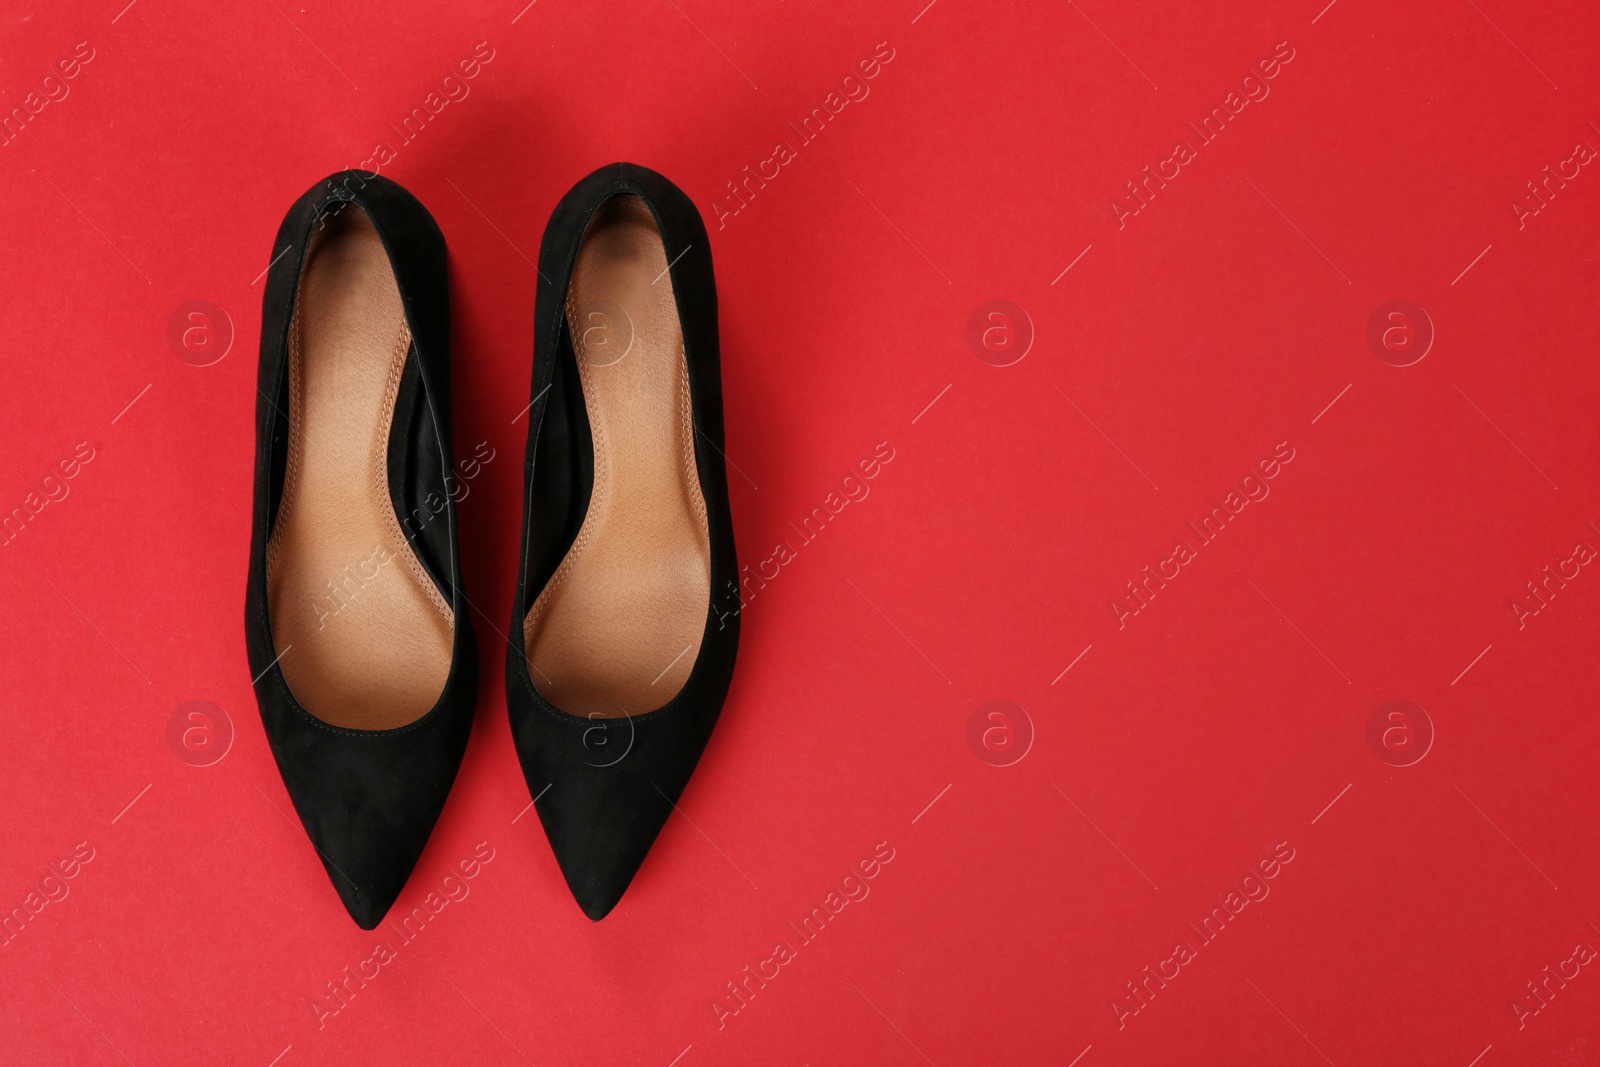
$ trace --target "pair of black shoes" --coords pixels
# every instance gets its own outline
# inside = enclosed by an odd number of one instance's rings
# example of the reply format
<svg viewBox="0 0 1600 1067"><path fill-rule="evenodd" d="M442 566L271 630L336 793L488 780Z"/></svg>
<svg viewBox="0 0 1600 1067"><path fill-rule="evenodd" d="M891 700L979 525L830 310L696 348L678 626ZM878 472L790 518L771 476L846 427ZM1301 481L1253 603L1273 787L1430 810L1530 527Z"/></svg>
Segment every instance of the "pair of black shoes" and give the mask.
<svg viewBox="0 0 1600 1067"><path fill-rule="evenodd" d="M265 291L259 371L253 531L246 605L246 641L264 728L291 799L345 906L361 928L375 928L402 890L443 808L469 739L479 683L470 601L463 589L455 501L478 461L453 459L449 378L450 312L444 239L429 213L397 183L351 170L329 177L296 202L280 227ZM521 551L508 646L506 689L514 741L534 803L562 872L582 911L597 921L616 905L678 800L708 740L731 682L739 629L737 570L726 482L715 291L707 231L689 198L649 169L616 163L581 180L555 208L540 248Z"/></svg>

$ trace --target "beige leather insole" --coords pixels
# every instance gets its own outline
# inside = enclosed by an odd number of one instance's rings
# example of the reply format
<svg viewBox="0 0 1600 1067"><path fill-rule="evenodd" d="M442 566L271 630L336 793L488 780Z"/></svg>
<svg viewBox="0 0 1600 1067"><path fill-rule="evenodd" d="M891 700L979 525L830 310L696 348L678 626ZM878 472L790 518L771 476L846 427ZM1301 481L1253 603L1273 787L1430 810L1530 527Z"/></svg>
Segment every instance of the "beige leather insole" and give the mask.
<svg viewBox="0 0 1600 1067"><path fill-rule="evenodd" d="M709 546L705 506L696 473L693 428L682 334L662 239L649 210L637 196L610 199L589 224L570 283L566 310L593 441L594 477L588 512L574 543L528 614L523 633L537 691L556 707L573 715L611 717L657 710L679 692L697 658L709 607Z"/></svg>
<svg viewBox="0 0 1600 1067"><path fill-rule="evenodd" d="M285 484L266 560L271 624L280 669L295 698L312 715L336 726L358 729L390 729L417 720L435 704L447 679L452 656L453 615L401 532L387 484L387 447L396 398L411 341L388 256L366 215L353 206L330 218L312 243L296 302L289 349L289 437ZM447 522L442 511L429 521Z"/></svg>

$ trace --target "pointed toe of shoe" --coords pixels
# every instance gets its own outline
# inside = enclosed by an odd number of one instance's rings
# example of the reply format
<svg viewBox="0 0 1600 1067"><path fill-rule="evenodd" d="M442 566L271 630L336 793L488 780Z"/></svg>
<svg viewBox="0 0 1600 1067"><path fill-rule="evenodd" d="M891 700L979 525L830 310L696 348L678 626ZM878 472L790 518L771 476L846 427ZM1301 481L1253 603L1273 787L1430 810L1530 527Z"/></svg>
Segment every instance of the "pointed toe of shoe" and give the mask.
<svg viewBox="0 0 1600 1067"><path fill-rule="evenodd" d="M398 730L365 732L330 729L286 701L267 694L261 701L266 732L287 792L308 838L350 917L363 929L375 928L395 901L420 858L446 802L470 734L475 683L452 689L449 699L412 726Z"/></svg>
<svg viewBox="0 0 1600 1067"><path fill-rule="evenodd" d="M631 882L632 873L620 876L606 872L570 871L563 866L563 872L567 879L569 888L580 909L591 921L598 922L610 914Z"/></svg>
<svg viewBox="0 0 1600 1067"><path fill-rule="evenodd" d="M410 842L414 834L386 839L371 835L364 839L348 838L346 844L332 852L326 843L315 843L329 878L351 919L363 930L373 930L384 919L403 889L421 854L411 852Z"/></svg>
<svg viewBox="0 0 1600 1067"><path fill-rule="evenodd" d="M628 889L684 791L706 745L720 709L720 698L697 701L688 707L631 718L588 720L565 715L542 705L530 686L510 689L514 738L540 821L566 883L583 913L596 922L610 913Z"/></svg>
<svg viewBox="0 0 1600 1067"><path fill-rule="evenodd" d="M374 929L394 904L418 861L445 802L442 791L422 790L406 803L388 791L392 780L348 773L337 789L306 789L301 781L290 787L291 797L328 877L349 915L361 929Z"/></svg>
<svg viewBox="0 0 1600 1067"><path fill-rule="evenodd" d="M330 876L349 915L360 929L368 931L375 929L387 914L399 894L401 886L396 886L379 893L369 892L346 884L342 876L330 871Z"/></svg>
<svg viewBox="0 0 1600 1067"><path fill-rule="evenodd" d="M651 791L655 803L644 797L627 799L615 794L597 803L561 805L553 801L539 812L555 857L573 897L584 914L595 922L607 917L621 899L643 863L671 810L664 796Z"/></svg>

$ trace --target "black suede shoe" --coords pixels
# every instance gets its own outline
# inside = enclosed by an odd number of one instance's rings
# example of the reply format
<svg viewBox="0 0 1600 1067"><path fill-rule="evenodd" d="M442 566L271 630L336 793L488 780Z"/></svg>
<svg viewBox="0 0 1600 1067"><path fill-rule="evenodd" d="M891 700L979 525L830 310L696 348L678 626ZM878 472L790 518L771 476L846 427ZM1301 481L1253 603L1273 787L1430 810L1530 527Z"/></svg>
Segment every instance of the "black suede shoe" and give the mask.
<svg viewBox="0 0 1600 1067"><path fill-rule="evenodd" d="M516 747L543 826L571 891L585 914L598 921L616 905L680 797L715 725L732 678L739 631L739 591L725 470L715 287L707 233L691 200L660 175L632 164L615 164L582 179L557 206L541 242L522 550L507 666L508 705Z"/></svg>
<svg viewBox="0 0 1600 1067"><path fill-rule="evenodd" d="M378 175L349 171L331 176L296 201L279 229L265 290L258 383L254 515L245 618L249 662L263 725L288 793L344 905L360 928L374 929L401 891L438 819L468 742L476 698L477 663L459 565L450 423L449 318L445 243L431 216L407 191Z"/></svg>

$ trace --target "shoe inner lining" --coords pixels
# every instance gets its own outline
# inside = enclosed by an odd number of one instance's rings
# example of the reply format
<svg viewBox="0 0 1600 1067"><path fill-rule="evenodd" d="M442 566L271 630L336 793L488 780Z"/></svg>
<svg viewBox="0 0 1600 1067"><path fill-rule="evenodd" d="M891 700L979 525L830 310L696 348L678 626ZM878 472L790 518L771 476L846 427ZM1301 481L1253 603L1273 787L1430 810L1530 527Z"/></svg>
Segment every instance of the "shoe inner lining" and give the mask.
<svg viewBox="0 0 1600 1067"><path fill-rule="evenodd" d="M289 350L288 454L281 502L268 548L267 573L272 631L280 669L295 698L312 716L339 727L373 730L401 727L421 717L437 702L449 674L453 647L453 614L401 532L389 491L387 453L396 399L411 344L397 285L383 245L365 213L352 206L326 218L309 251L296 299ZM442 511L432 521L447 521Z"/></svg>
<svg viewBox="0 0 1600 1067"><path fill-rule="evenodd" d="M619 196L605 203L588 226L569 285L566 313L593 442L593 485L585 519L572 545L525 618L524 637L533 683L544 698L562 711L584 717L616 717L654 711L678 695L697 659L709 609L710 557L706 512L695 466L695 445L683 339L663 242L650 211L638 196Z"/></svg>

